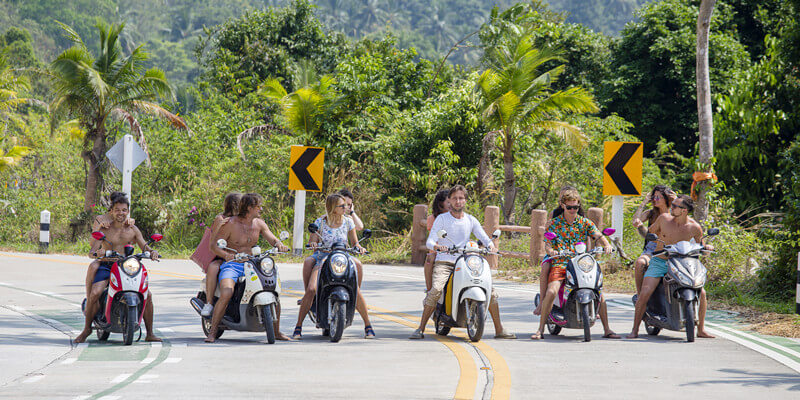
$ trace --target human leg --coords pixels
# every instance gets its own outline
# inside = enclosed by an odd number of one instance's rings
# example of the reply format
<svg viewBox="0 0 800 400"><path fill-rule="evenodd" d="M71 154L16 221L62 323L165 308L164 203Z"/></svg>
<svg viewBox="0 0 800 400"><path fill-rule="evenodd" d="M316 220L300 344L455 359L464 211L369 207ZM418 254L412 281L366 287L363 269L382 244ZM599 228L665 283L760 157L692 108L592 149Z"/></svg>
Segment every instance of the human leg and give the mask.
<svg viewBox="0 0 800 400"><path fill-rule="evenodd" d="M533 339L541 339L551 310L556 296L561 286L562 280L554 280L548 283L547 288L541 302L542 307L541 311L539 327L536 333L530 337Z"/></svg>
<svg viewBox="0 0 800 400"><path fill-rule="evenodd" d="M539 291L541 300L544 296L543 294L547 291L549 272L550 274L551 263L548 261L543 261L541 264L540 278L539 280L540 286ZM542 300L540 303L534 310L534 315L541 315L541 308Z"/></svg>
<svg viewBox="0 0 800 400"><path fill-rule="evenodd" d="M638 257L634 264L634 270L636 290L637 295L640 292L645 272L650 261L650 256L643 254L639 257Z"/></svg>
<svg viewBox="0 0 800 400"><path fill-rule="evenodd" d="M276 339L279 340L292 340L280 331L280 322L281 310L281 306L280 302L276 302L276 317L273 323L274 330Z"/></svg>
<svg viewBox="0 0 800 400"><path fill-rule="evenodd" d="M716 337L705 331L705 317L707 309L707 297L705 289L702 289L700 296L698 317L697 336L703 338L714 338Z"/></svg>
<svg viewBox="0 0 800 400"><path fill-rule="evenodd" d="M626 337L630 339L638 337L638 332L640 324L645 312L650 297L657 287L662 277L644 276L643 285L635 306L635 310L633 327L631 333Z"/></svg>
<svg viewBox="0 0 800 400"><path fill-rule="evenodd" d="M88 298L87 296L86 307L84 311L85 317L85 323L83 331L74 339L75 343L83 343L92 332L92 322L96 313L98 312L99 306L99 299L108 283L108 279L103 281L95 282L93 283Z"/></svg>
<svg viewBox="0 0 800 400"><path fill-rule="evenodd" d="M85 280L86 298L88 299L90 294L94 279L99 266L100 266L100 262L97 260L93 260L89 265L86 276Z"/></svg>
<svg viewBox="0 0 800 400"><path fill-rule="evenodd" d="M304 319L312 305L315 294L316 296L317 284L317 279L319 272L319 267L314 267L310 276L308 284L301 302L300 308L298 313L298 317L293 337L296 339L300 339L300 333Z"/></svg>
<svg viewBox="0 0 800 400"><path fill-rule="evenodd" d="M428 253L424 265L424 275L426 287L426 290L431 290L432 280L433 267L436 255L435 253Z"/></svg>
<svg viewBox="0 0 800 400"><path fill-rule="evenodd" d="M603 337L606 338L617 339L622 338L617 334L612 330L611 330L608 318L607 311L607 305L604 297L601 295L599 307L599 313L602 324L604 329L604 333Z"/></svg>
<svg viewBox="0 0 800 400"><path fill-rule="evenodd" d="M222 277L219 281L218 285L219 285L220 296L215 306L211 322L211 327L205 341L212 344L216 339L216 335L219 323L224 315L228 304L233 294L235 283L233 278Z"/></svg>
<svg viewBox="0 0 800 400"><path fill-rule="evenodd" d="M304 260L302 272L303 280L303 286L304 288L308 287L309 280L312 272L312 270L316 263L316 258L309 256Z"/></svg>
<svg viewBox="0 0 800 400"><path fill-rule="evenodd" d="M143 315L146 330L146 334L145 341L150 342L161 342L162 340L155 335L153 329L153 325L154 311L152 295L148 289L147 299L144 310Z"/></svg>
<svg viewBox="0 0 800 400"><path fill-rule="evenodd" d="M206 271L206 302L200 314L205 317L211 316L213 309L214 299L220 266L224 260L217 258L210 263Z"/></svg>
<svg viewBox="0 0 800 400"><path fill-rule="evenodd" d="M428 291L424 300L424 306L420 324L418 329L421 339L421 334L424 333L425 328L430 317L433 313L437 302L438 301L454 267L446 264L435 264L433 268L431 289ZM416 338L417 331L411 338Z"/></svg>
<svg viewBox="0 0 800 400"><path fill-rule="evenodd" d="M498 301L499 297L493 287L490 297L490 302L488 308L490 314L492 318L495 329L495 338L500 339L516 339L516 335L512 333L506 332L501 322L500 318L499 305Z"/></svg>

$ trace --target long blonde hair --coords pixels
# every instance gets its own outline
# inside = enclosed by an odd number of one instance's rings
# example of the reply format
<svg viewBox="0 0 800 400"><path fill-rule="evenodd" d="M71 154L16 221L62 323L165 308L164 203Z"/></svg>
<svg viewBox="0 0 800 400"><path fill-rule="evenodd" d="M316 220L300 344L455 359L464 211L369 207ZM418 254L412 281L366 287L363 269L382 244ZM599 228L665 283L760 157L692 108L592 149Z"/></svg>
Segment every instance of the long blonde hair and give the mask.
<svg viewBox="0 0 800 400"><path fill-rule="evenodd" d="M339 194L334 193L326 197L326 223L329 225L335 225L343 223L344 216L342 215L334 217L332 214L339 201L344 201L344 197Z"/></svg>

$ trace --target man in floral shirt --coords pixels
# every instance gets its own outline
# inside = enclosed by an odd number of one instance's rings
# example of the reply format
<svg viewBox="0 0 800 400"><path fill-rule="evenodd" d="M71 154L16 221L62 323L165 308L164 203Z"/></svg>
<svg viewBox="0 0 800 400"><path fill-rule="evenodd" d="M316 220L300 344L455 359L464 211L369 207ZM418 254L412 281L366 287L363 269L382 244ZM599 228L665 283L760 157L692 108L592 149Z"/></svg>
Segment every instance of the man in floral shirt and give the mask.
<svg viewBox="0 0 800 400"><path fill-rule="evenodd" d="M591 220L579 215L580 203L580 196L576 190L568 190L561 198L561 205L564 210L563 214L553 219L548 228L548 232L554 232L558 237L552 242L546 240L545 245L548 256L542 263L548 262L552 264L548 278L547 290L543 297L539 329L531 338L536 340L542 338L544 329L555 298L566 275L566 268L567 260L563 258L551 259L557 255L559 251L575 252L575 245L579 242L586 243L589 237L598 241L602 246L606 254L611 252L612 248L606 239ZM604 299L601 295L599 311L604 330L604 338L617 339L621 337L610 329L607 316L607 307Z"/></svg>

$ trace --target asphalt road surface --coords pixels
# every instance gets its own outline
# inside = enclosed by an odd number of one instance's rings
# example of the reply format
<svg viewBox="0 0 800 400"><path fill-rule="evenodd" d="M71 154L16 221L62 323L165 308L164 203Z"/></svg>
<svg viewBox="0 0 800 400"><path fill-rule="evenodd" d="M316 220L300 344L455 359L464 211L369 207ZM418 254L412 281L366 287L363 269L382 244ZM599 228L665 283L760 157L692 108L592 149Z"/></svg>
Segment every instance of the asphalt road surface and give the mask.
<svg viewBox="0 0 800 400"><path fill-rule="evenodd" d="M94 334L85 345L71 343L82 327L83 284L88 258L0 252L0 398L90 399L183 398L338 399L438 399L461 398L525 399L555 397L631 399L637 396L656 398L793 399L800 399L800 343L789 339L767 337L741 331L725 312L711 312L711 328L718 338L686 343L684 332L663 332L657 337L648 337L642 327L640 340L604 340L599 322L592 328L593 341L582 343L582 330L563 330L559 336L546 335L543 341L528 340L539 322L532 314L532 300L538 287L497 281L503 325L518 336L518 340L495 340L493 325L488 320L483 341L473 344L466 341L464 329L454 329L449 337L437 337L430 324L424 341L408 340L421 314L424 285L421 267L365 265L364 291L377 339L365 340L362 320L357 315L339 343L331 343L306 319L303 340L268 345L264 334L226 331L217 343L205 344L198 314L189 306L189 299L197 293L203 273L189 260L165 260L159 263L147 262L155 305L157 333L165 340L161 345L139 342L123 347L121 334L112 334L108 342L99 342ZM283 284L281 330L290 335L297 316L296 298L302 294L299 264L278 264ZM611 326L620 335L629 332L633 313L628 295L609 295Z"/></svg>

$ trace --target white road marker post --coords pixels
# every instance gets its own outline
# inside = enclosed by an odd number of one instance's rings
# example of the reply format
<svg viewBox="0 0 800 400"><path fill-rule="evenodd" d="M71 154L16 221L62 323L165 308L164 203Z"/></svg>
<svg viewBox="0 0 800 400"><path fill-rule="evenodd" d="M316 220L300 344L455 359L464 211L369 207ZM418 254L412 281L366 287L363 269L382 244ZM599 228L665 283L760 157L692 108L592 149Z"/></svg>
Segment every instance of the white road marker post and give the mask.
<svg viewBox="0 0 800 400"><path fill-rule="evenodd" d="M49 246L50 238L50 223L51 213L47 210L43 210L40 214L40 224L39 247L39 254L46 254Z"/></svg>
<svg viewBox="0 0 800 400"><path fill-rule="evenodd" d="M620 244L622 244L623 234L624 212L624 197L620 195L612 196L612 228L616 231L612 237L619 241Z"/></svg>
<svg viewBox="0 0 800 400"><path fill-rule="evenodd" d="M306 190L295 190L295 197L294 219L293 234L293 254L297 256L301 255L304 249L303 243L304 233L304 225L306 194Z"/></svg>

